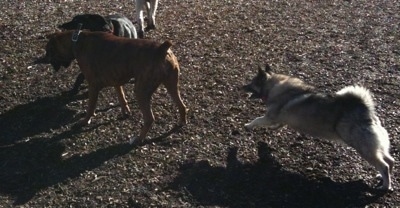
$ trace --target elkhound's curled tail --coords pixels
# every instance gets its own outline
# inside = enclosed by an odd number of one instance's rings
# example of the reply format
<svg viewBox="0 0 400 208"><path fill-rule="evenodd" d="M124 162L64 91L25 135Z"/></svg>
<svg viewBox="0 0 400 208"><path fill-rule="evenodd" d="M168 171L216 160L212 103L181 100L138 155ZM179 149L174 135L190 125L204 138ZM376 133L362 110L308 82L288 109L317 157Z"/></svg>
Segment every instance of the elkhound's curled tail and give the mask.
<svg viewBox="0 0 400 208"><path fill-rule="evenodd" d="M375 104L373 100L372 95L369 90L363 87L355 85L351 86L349 86L345 87L336 93L338 95L343 95L350 94L355 96L361 99L362 101L372 113L373 112L375 111Z"/></svg>
<svg viewBox="0 0 400 208"><path fill-rule="evenodd" d="M390 145L389 136L386 130L382 126L380 121L375 112L375 105L370 91L363 87L357 86L348 86L337 92L337 96L354 96L360 99L367 109L368 112L358 111L353 111L347 114L342 121L343 124L338 125L339 129L339 133L344 141L349 145L355 148L363 158L378 169L379 174L383 181L381 189L392 190L391 181L391 176L393 171L394 161L393 157L389 154ZM363 122L347 123L350 120L360 121L361 120L370 120L366 123Z"/></svg>

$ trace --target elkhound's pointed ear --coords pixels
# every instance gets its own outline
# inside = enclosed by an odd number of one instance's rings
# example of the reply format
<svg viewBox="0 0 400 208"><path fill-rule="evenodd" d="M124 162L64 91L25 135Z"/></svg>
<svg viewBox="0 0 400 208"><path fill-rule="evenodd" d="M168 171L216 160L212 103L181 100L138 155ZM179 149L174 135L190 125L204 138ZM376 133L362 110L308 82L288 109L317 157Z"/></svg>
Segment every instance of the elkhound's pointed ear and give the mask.
<svg viewBox="0 0 400 208"><path fill-rule="evenodd" d="M265 68L265 72L270 75L273 73L273 72L269 64L266 64Z"/></svg>

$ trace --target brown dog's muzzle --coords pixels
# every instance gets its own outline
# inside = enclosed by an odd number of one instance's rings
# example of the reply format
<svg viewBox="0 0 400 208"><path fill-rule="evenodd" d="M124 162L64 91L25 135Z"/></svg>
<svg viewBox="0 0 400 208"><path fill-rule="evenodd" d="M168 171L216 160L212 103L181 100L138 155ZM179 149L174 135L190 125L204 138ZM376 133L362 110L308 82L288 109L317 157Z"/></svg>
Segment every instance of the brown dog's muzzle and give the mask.
<svg viewBox="0 0 400 208"><path fill-rule="evenodd" d="M57 72L61 67L62 66L66 68L70 67L71 61L60 61L54 60L46 56L44 57L39 58L33 62L35 63L33 64L51 64L54 70Z"/></svg>

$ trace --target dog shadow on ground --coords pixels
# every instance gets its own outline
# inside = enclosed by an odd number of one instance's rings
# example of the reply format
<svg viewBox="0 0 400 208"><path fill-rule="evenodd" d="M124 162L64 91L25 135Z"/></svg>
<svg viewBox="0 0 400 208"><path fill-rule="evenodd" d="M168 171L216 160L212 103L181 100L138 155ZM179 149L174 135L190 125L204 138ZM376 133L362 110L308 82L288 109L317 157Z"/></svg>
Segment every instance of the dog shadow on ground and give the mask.
<svg viewBox="0 0 400 208"><path fill-rule="evenodd" d="M52 138L39 138L33 139L27 142L21 142L16 144L0 147L0 159L1 163L0 180L0 194L9 196L14 199L14 205L20 205L24 204L34 197L39 191L49 187L63 182L71 178L81 177L81 173L94 169L102 165L105 161L130 153L134 146L124 143L98 149L83 155L79 154L70 156L64 154L66 148L59 137L67 137L64 133L63 134Z"/></svg>
<svg viewBox="0 0 400 208"><path fill-rule="evenodd" d="M13 144L28 137L34 136L43 133L48 132L52 129L57 129L67 124L71 123L74 119L76 112L68 108L66 104L72 101L72 100L83 99L81 95L71 97L59 95L59 96L38 98L37 100L24 104L18 105L12 109L0 115L0 126L2 126L2 133L0 139L0 146Z"/></svg>
<svg viewBox="0 0 400 208"><path fill-rule="evenodd" d="M15 200L13 205L20 205L29 201L35 194L41 190L64 181L70 178L79 177L81 173L95 168L101 165L106 161L115 157L129 153L134 147L128 144L119 144L105 148L96 150L87 154L68 157L64 155L65 147L62 141L85 131L90 131L96 128L94 125L89 128L71 128L59 134L51 133L52 129L58 129L77 120L75 111L68 109L66 104L74 100L84 99L86 94L71 96L59 95L61 96L39 98L32 102L25 104L19 105L8 111L0 115L0 126L2 126L0 138L0 194L10 196Z"/></svg>
<svg viewBox="0 0 400 208"><path fill-rule="evenodd" d="M379 193L374 194L372 189L361 181L355 181L343 183L335 182L328 178L313 179L309 179L298 173L288 171L283 169L276 160L272 157L271 152L267 144L260 142L258 148L259 161L249 164L241 163L237 158L238 147L229 148L226 167L214 167L210 165L208 161L187 162L181 165L181 172L169 186L169 188L184 192L190 197L185 198L192 203L201 206L255 207L363 207L379 199L383 195Z"/></svg>

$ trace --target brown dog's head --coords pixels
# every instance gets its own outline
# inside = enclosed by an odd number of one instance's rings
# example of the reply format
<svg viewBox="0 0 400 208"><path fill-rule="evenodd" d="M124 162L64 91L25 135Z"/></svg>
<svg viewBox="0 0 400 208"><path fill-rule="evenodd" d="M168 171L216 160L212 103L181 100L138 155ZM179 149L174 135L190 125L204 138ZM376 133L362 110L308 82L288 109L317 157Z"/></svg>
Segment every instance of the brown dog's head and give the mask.
<svg viewBox="0 0 400 208"><path fill-rule="evenodd" d="M83 15L78 15L74 17L71 21L58 26L59 29L71 30L75 30L81 22L82 26L82 29L86 29L92 31L96 31L113 32L113 25L110 20L105 19L103 16L95 14L81 14Z"/></svg>
<svg viewBox="0 0 400 208"><path fill-rule="evenodd" d="M46 46L46 53L44 57L40 58L39 58L33 63L38 64L42 63L45 64L51 64L56 72L57 71L62 67L60 66L62 66L66 68L70 66L71 63L75 58L73 54L72 44L73 44L71 39L72 35L72 32L66 32L60 33L59 32L46 36L49 40Z"/></svg>

